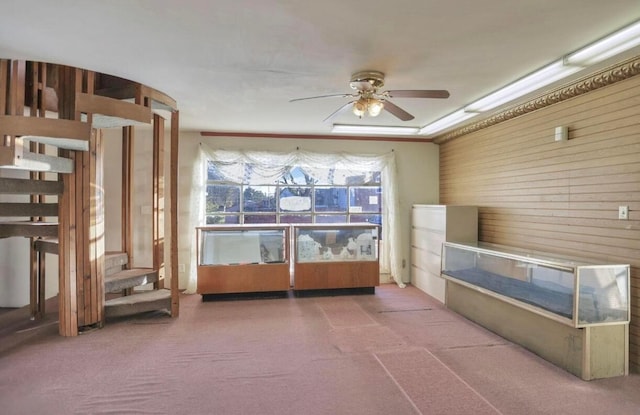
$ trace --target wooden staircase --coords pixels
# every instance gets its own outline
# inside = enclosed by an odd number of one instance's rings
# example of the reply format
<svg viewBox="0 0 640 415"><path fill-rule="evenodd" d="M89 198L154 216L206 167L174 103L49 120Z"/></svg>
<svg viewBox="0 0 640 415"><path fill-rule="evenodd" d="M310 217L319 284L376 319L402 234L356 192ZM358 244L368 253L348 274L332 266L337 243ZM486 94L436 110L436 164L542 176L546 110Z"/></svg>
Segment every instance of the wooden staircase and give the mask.
<svg viewBox="0 0 640 415"><path fill-rule="evenodd" d="M128 257L126 253L111 252L106 254L105 267L105 292L110 293L122 292L122 296L107 299L105 303L105 318L117 317L158 310L166 310L170 315L171 309L171 291L166 289L150 290L135 292L133 288L159 282L158 271L151 268L139 268L127 269Z"/></svg>
<svg viewBox="0 0 640 415"><path fill-rule="evenodd" d="M102 327L106 318L153 310L167 310L176 318L178 314L177 255L177 218L171 215L171 269L165 269L163 248L164 198L164 119L151 111L159 109L171 112L171 205L168 212L177 212L177 160L178 112L174 101L163 93L134 82L104 74L56 64L0 59L0 172L11 169L29 172L29 178L0 177L0 195L16 195L20 201L0 203L0 218L12 218L0 221L0 238L17 236L31 238L30 274L32 318L44 316L45 255L54 253L59 259L59 330L61 335L73 336L86 327ZM133 125L150 123L153 127L153 269L130 269L129 259L132 250L131 231L134 225L131 220ZM105 253L104 248L104 168L102 159L106 143L102 136L101 128L122 128L123 208L123 253ZM134 287L153 282L153 291L134 292ZM163 288L165 274L173 276L170 291ZM125 294L116 299L112 292Z"/></svg>

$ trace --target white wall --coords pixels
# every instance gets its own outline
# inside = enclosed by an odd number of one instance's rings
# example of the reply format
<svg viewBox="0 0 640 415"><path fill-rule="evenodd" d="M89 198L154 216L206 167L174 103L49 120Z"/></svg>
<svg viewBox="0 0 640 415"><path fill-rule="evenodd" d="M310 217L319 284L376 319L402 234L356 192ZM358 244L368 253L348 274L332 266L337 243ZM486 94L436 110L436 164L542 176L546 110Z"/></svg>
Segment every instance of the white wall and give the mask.
<svg viewBox="0 0 640 415"><path fill-rule="evenodd" d="M0 307L20 307L29 304L30 294L30 273L29 269L30 253L30 239L22 237L13 237L11 238L0 239ZM46 255L46 265L45 297L49 298L56 295L58 291L58 259L56 255ZM7 169L0 169L0 177L29 179L29 172ZM29 202L29 195L0 195L0 202ZM46 202L55 202L56 196L46 196ZM28 217L20 218L7 218L7 220L28 220Z"/></svg>
<svg viewBox="0 0 640 415"><path fill-rule="evenodd" d="M132 213L133 229L132 241L133 247L131 267L149 267L153 266L152 245L152 217L151 213L152 203L152 154L153 148L152 131L149 127L136 128L134 136L133 177ZM105 251L122 252L122 129L103 130L103 134L105 145L104 163L105 167L104 181L105 203ZM165 175L169 174L169 162L168 157L165 161ZM168 197L169 187L165 184L165 193Z"/></svg>

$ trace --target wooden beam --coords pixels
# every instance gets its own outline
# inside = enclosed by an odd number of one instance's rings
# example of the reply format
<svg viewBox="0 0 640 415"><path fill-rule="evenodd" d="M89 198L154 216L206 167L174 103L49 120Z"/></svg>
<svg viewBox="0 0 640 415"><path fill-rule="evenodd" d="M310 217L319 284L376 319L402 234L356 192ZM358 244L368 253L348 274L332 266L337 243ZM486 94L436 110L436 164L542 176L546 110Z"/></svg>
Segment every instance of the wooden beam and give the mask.
<svg viewBox="0 0 640 415"><path fill-rule="evenodd" d="M106 97L119 100L130 99L134 99L136 87L132 84L123 86L102 88L95 90L94 94L100 96Z"/></svg>
<svg viewBox="0 0 640 415"><path fill-rule="evenodd" d="M77 110L83 113L94 114L99 114L118 118L124 120L129 120L141 123L149 124L151 121L151 112L150 108L128 102L116 100L111 98L96 95L81 93L76 93L76 106Z"/></svg>
<svg viewBox="0 0 640 415"><path fill-rule="evenodd" d="M166 94L152 88L142 85L141 86L141 94L145 97L147 97L156 102L162 105L162 109L166 109L172 111L177 111L177 104L175 100ZM153 108L153 103L150 103L151 107Z"/></svg>
<svg viewBox="0 0 640 415"><path fill-rule="evenodd" d="M429 143L433 141L430 138L397 136L377 136L355 135L337 135L293 134L256 133L244 132L229 132L207 131L202 131L200 136L217 137L257 138L276 139L302 139L333 140L370 141L393 142L406 142Z"/></svg>
<svg viewBox="0 0 640 415"><path fill-rule="evenodd" d="M179 111L174 111L171 116L170 159L170 232L171 242L170 246L171 280L171 314L174 318L179 316L179 281L178 248L178 167L179 145Z"/></svg>

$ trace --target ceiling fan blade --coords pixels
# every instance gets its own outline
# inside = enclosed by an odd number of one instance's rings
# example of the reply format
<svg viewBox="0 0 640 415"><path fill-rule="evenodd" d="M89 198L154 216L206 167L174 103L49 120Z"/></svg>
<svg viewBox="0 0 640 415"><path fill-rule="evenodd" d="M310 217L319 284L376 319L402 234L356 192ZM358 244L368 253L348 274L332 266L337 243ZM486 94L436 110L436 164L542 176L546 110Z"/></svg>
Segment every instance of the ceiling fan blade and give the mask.
<svg viewBox="0 0 640 415"><path fill-rule="evenodd" d="M414 119L414 116L387 100L385 100L384 103L384 109L386 110L398 118L403 121L408 121Z"/></svg>
<svg viewBox="0 0 640 415"><path fill-rule="evenodd" d="M396 98L396 97L409 98L448 98L450 95L448 91L444 90L390 90L386 92L389 97Z"/></svg>
<svg viewBox="0 0 640 415"><path fill-rule="evenodd" d="M341 107L337 110L335 111L323 120L325 123L330 121L338 115L344 112L353 106L354 101L351 101Z"/></svg>
<svg viewBox="0 0 640 415"><path fill-rule="evenodd" d="M292 102L306 100L322 98L339 97L355 97L358 95L350 94L346 94L343 93L339 94L333 94L317 96L298 98L289 100L289 102Z"/></svg>

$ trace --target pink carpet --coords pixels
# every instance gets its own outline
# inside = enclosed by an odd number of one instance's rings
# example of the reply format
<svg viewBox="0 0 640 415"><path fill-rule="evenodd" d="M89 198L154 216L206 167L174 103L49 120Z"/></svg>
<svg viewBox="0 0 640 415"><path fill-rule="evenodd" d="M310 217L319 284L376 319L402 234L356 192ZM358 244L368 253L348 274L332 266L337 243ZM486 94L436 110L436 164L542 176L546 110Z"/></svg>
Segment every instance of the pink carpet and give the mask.
<svg viewBox="0 0 640 415"><path fill-rule="evenodd" d="M200 296L182 296L181 316L174 320L160 312L109 321L104 329L91 331L76 338L59 338L53 312L42 322L29 322L20 311L0 314L0 411L3 415L26 414L360 414L372 415L433 414L526 414L640 414L640 375L585 382L453 313L417 289L383 285L372 295L201 302Z"/></svg>

